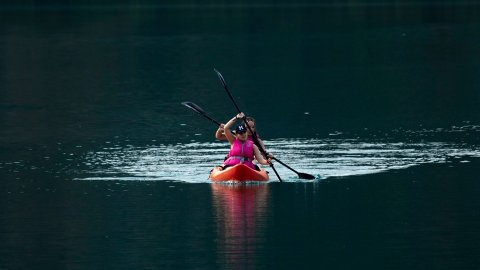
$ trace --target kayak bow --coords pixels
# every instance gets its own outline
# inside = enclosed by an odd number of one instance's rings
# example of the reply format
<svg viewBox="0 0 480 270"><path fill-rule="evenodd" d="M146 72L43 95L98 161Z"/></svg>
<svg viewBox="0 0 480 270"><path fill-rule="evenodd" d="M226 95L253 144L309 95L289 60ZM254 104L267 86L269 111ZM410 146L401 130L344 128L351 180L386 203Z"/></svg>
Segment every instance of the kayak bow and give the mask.
<svg viewBox="0 0 480 270"><path fill-rule="evenodd" d="M260 171L255 170L243 164L238 164L232 167L228 167L222 170L221 167L215 167L212 171L209 178L215 182L219 182L232 181L238 182L261 181L268 181L269 179L268 173L263 169L261 167Z"/></svg>

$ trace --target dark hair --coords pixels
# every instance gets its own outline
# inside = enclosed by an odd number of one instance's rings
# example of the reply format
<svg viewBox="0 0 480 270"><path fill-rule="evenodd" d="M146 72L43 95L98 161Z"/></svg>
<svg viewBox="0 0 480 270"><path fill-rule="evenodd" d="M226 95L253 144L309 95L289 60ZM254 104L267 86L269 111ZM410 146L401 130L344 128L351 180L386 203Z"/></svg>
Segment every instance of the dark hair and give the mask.
<svg viewBox="0 0 480 270"><path fill-rule="evenodd" d="M249 116L247 117L246 118L247 123L248 121L252 121L255 125L256 126L256 122L255 118ZM258 139L259 137L259 136L256 130L256 128L255 126L255 130L254 132L255 136L257 136Z"/></svg>
<svg viewBox="0 0 480 270"><path fill-rule="evenodd" d="M256 123L256 120L252 117L248 116L247 118L246 116L246 121L251 121L255 123Z"/></svg>

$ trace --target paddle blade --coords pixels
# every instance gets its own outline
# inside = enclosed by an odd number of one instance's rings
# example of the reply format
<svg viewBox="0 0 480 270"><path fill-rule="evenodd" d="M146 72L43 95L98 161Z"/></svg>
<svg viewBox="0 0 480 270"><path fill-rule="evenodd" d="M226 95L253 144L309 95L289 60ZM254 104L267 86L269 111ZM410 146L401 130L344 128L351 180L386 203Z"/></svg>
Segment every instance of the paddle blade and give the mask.
<svg viewBox="0 0 480 270"><path fill-rule="evenodd" d="M300 179L313 180L315 179L315 176L305 173L300 173L302 172L298 173L298 176Z"/></svg>
<svg viewBox="0 0 480 270"><path fill-rule="evenodd" d="M221 81L224 87L227 87L226 81L225 80L220 72L215 69L214 70Z"/></svg>
<svg viewBox="0 0 480 270"><path fill-rule="evenodd" d="M208 119L214 123L219 126L222 124L220 123L206 114L206 112L200 107L194 103L192 102L182 102L181 104L185 106L199 114Z"/></svg>
<svg viewBox="0 0 480 270"><path fill-rule="evenodd" d="M200 107L194 103L192 102L182 102L181 104L187 107L200 114L205 115L205 111Z"/></svg>

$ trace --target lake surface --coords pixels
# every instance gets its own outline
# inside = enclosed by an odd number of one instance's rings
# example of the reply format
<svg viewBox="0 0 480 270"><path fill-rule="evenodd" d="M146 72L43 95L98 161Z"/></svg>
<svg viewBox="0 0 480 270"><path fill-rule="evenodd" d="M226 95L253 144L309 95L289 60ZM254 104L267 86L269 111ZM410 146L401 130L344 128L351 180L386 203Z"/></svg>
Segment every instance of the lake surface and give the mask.
<svg viewBox="0 0 480 270"><path fill-rule="evenodd" d="M211 2L207 4L175 3L161 5L145 1L92 4L87 1L59 5L55 3L23 5L8 1L0 5L0 269L403 269L477 269L480 262L480 185L476 173L480 168L480 5L469 2L417 2L401 3L352 1L329 3L273 4L263 0L253 4ZM197 103L216 121L224 122L238 113L212 69L216 68L223 74L240 108L257 119L257 128L269 151L292 168L317 176L314 181L303 181L287 168L275 162L283 183L270 170L271 182L241 186L212 184L207 178L211 169L222 162L229 145L214 139L216 125L180 104L186 100Z"/></svg>

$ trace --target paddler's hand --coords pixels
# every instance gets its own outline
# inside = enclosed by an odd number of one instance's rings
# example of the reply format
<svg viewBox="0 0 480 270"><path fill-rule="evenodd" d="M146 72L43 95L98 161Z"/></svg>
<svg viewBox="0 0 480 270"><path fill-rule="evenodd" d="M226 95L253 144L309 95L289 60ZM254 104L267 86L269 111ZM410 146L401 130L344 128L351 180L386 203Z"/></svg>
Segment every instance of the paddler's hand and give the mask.
<svg viewBox="0 0 480 270"><path fill-rule="evenodd" d="M270 153L267 153L267 161L269 165L273 164L271 163L274 156Z"/></svg>
<svg viewBox="0 0 480 270"><path fill-rule="evenodd" d="M245 116L243 112L240 112L240 113L236 115L236 119L239 120L239 119L243 119Z"/></svg>
<svg viewBox="0 0 480 270"><path fill-rule="evenodd" d="M218 128L219 131L223 132L224 130L225 123L224 125L222 122Z"/></svg>

